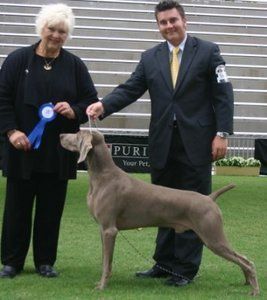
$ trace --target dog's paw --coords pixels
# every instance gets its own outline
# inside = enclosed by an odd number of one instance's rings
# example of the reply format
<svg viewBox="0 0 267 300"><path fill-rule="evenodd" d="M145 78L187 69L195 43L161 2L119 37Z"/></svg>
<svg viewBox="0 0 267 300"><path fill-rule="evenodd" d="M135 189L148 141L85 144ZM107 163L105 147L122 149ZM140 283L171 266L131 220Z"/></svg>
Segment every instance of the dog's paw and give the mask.
<svg viewBox="0 0 267 300"><path fill-rule="evenodd" d="M106 287L106 284L105 284L100 281L100 282L97 283L95 287L95 290L101 291L102 290Z"/></svg>
<svg viewBox="0 0 267 300"><path fill-rule="evenodd" d="M248 294L251 296L258 296L260 294L259 290L255 289L253 290Z"/></svg>

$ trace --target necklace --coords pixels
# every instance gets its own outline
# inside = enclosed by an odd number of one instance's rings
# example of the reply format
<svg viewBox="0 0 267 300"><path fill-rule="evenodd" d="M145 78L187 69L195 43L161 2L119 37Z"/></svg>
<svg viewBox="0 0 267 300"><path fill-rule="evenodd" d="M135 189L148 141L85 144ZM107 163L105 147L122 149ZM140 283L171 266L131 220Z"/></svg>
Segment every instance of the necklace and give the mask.
<svg viewBox="0 0 267 300"><path fill-rule="evenodd" d="M44 57L44 61L45 63L43 67L46 71L50 71L52 68L52 62L58 57L54 57L53 59L48 62Z"/></svg>

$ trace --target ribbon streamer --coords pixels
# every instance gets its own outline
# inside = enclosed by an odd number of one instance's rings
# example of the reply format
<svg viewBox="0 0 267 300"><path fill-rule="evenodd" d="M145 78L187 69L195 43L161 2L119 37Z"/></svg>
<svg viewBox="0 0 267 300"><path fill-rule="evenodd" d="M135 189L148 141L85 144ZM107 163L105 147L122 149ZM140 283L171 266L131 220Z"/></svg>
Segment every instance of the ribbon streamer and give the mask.
<svg viewBox="0 0 267 300"><path fill-rule="evenodd" d="M53 121L56 117L57 114L53 111L54 105L51 103L44 103L39 109L39 114L40 120L29 135L28 134L28 138L30 142L34 149L38 149L41 143L42 137L43 134L45 129L46 123Z"/></svg>

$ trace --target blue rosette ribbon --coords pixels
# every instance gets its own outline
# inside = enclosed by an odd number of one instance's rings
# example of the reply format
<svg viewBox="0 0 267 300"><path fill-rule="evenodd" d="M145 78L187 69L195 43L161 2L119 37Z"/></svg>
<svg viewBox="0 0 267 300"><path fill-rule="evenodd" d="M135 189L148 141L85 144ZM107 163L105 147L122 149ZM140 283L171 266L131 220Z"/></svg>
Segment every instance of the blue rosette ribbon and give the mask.
<svg viewBox="0 0 267 300"><path fill-rule="evenodd" d="M30 142L34 149L38 149L41 143L42 137L46 124L47 123L53 121L56 117L57 113L55 112L54 111L54 105L51 103L46 103L42 105L41 105L38 112L40 119L40 120L29 135L28 134L28 138Z"/></svg>

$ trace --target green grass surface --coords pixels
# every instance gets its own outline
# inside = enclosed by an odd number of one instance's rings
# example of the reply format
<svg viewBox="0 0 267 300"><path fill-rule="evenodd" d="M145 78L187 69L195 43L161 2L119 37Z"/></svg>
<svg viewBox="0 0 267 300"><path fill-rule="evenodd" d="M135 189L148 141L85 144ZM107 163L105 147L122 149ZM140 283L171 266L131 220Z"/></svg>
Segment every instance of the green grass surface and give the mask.
<svg viewBox="0 0 267 300"><path fill-rule="evenodd" d="M134 276L135 271L149 269L153 263L151 258L155 245L156 228L125 231L118 235L116 243L113 266L113 275L106 290L97 292L94 288L101 275L101 245L98 226L88 212L85 200L88 188L88 180L87 173L79 174L78 180L70 182L67 201L62 221L57 263L56 267L60 274L59 278L43 279L35 273L32 260L32 250L30 249L27 259L24 272L12 280L0 279L0 299L11 300L66 299L97 299L101 300L118 299L209 299L243 299L250 299L248 295L250 288L243 285L244 279L239 267L216 256L207 249L204 250L203 260L199 274L192 285L182 288L166 287L163 280L155 279L139 279ZM261 292L259 299L267 299L267 190L267 178L259 177L236 177L213 176L213 190L232 182L236 184L236 188L221 196L218 202L224 217L225 231L233 248L255 262L257 269ZM2 219L5 180L0 178L0 222ZM144 180L149 181L149 175L133 175ZM138 252L130 245L136 245Z"/></svg>

